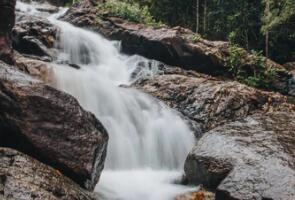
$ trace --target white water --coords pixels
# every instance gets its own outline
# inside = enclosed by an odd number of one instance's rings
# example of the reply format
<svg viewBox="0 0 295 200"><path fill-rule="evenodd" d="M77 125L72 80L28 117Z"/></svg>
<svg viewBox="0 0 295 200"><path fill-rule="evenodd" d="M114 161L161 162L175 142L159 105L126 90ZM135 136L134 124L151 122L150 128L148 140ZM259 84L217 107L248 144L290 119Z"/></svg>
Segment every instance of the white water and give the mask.
<svg viewBox="0 0 295 200"><path fill-rule="evenodd" d="M66 65L56 64L53 70L56 87L69 93L76 97L84 108L94 113L107 129L110 136L105 167L95 191L99 193L104 200L171 200L177 195L191 190L191 188L179 185L174 182L181 179L184 160L194 143L194 136L184 121L174 112L150 96L136 90L119 87L121 84L130 85L133 81L141 76L150 76L158 72L156 61L149 65L147 60L138 56L126 56L119 53L118 42L112 42L95 33L78 28L57 19L64 11L50 17L50 21L61 29L58 45L60 51L57 63L66 62L79 65L81 69L77 70ZM131 74L137 69L139 65L144 66L135 78Z"/></svg>
<svg viewBox="0 0 295 200"><path fill-rule="evenodd" d="M34 5L29 5L31 4L24 3L20 1L17 1L16 6L16 10L22 12L29 13L27 14L35 15L39 14L39 10L38 12Z"/></svg>

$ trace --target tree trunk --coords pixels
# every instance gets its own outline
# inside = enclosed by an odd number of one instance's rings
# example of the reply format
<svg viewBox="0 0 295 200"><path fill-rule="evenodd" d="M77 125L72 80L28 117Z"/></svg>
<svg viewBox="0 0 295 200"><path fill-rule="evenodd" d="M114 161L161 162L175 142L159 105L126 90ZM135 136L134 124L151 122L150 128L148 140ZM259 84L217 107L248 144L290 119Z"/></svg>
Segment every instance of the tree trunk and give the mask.
<svg viewBox="0 0 295 200"><path fill-rule="evenodd" d="M15 23L15 8L16 0L0 0L0 51L0 60L1 60L9 64L14 64L13 52L12 48L11 39L11 32L13 27Z"/></svg>
<svg viewBox="0 0 295 200"><path fill-rule="evenodd" d="M206 27L207 23L207 0L204 0L204 10L203 25L203 29L204 33L206 33L207 25Z"/></svg>
<svg viewBox="0 0 295 200"><path fill-rule="evenodd" d="M266 9L265 14L267 18L267 22L266 22L267 24L265 38L265 57L268 58L269 58L269 31L268 22L270 14L270 4L269 0L266 0Z"/></svg>
<svg viewBox="0 0 295 200"><path fill-rule="evenodd" d="M196 33L199 33L199 0L196 0Z"/></svg>

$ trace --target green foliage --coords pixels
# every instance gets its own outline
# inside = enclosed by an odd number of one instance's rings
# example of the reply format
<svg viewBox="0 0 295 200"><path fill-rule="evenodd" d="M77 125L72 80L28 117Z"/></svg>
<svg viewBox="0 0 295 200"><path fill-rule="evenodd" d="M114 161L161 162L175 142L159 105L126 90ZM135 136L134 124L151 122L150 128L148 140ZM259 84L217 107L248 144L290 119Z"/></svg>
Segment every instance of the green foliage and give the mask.
<svg viewBox="0 0 295 200"><path fill-rule="evenodd" d="M194 34L188 33L190 34L186 34L182 35L183 38L189 41L194 42L195 42L195 43L200 41L202 39L201 35L196 33Z"/></svg>
<svg viewBox="0 0 295 200"><path fill-rule="evenodd" d="M120 1L112 0L110 0L103 4L99 4L99 9L107 12L111 15L113 16L120 17L129 21L138 23L142 23L157 26L161 23L156 23L156 22L150 13L147 7L145 6L141 7L138 3L131 3Z"/></svg>
<svg viewBox="0 0 295 200"><path fill-rule="evenodd" d="M241 59L243 55L243 51L245 51L236 45L232 45L231 47L230 45L230 55L228 59L228 64L227 64L230 69L230 70L234 76L238 79L240 79L241 73Z"/></svg>
<svg viewBox="0 0 295 200"><path fill-rule="evenodd" d="M73 0L65 4L65 7L70 7L75 3L77 3L81 1L82 0Z"/></svg>
<svg viewBox="0 0 295 200"><path fill-rule="evenodd" d="M129 2L135 2L144 7L147 6L149 11L154 18L171 26L181 26L196 30L196 15L199 14L199 33L203 37L214 40L230 40L232 44L236 44L248 50L253 49L260 51L264 51L266 46L265 39L265 34L266 30L270 30L269 39L269 52L270 58L278 62L282 63L295 60L295 4L294 0L256 0L252 1L242 0L199 0L199 9L197 13L196 4L197 0L122 0ZM266 13L266 3L270 3L270 13Z"/></svg>
<svg viewBox="0 0 295 200"><path fill-rule="evenodd" d="M295 4L294 0L255 0L251 1L243 0L119 0L108 0L104 6L106 9L111 10L113 14L131 21L155 25L160 25L154 21L160 21L171 26L180 26L196 30L197 13L199 17L199 34L204 38L215 40L229 40L232 44L236 44L248 50L253 49L257 51L264 51L266 46L265 37L266 31L269 31L269 54L270 58L280 63L282 63L295 60ZM266 12L266 6L268 2L270 5L270 12ZM197 1L199 2L199 10L196 9Z"/></svg>
<svg viewBox="0 0 295 200"><path fill-rule="evenodd" d="M262 31L265 32L266 30L270 30L274 29L279 26L283 25L295 16L295 4L294 0L284 0L280 1L272 0L264 0L264 4L269 3L270 5L270 12L265 14L263 17L263 21L264 23L262 27Z"/></svg>
<svg viewBox="0 0 295 200"><path fill-rule="evenodd" d="M192 41L194 42L197 42L201 40L201 35L196 33L196 35L195 33L192 37Z"/></svg>
<svg viewBox="0 0 295 200"><path fill-rule="evenodd" d="M253 57L254 57L254 61L253 65L254 67L253 71L253 75L249 77L246 80L246 84L247 82L250 86L251 84L254 86L259 87L270 88L272 83L275 79L277 77L277 73L275 69L276 68L271 67L271 66L267 68L265 64L266 61L262 54L262 52L252 51Z"/></svg>
<svg viewBox="0 0 295 200"><path fill-rule="evenodd" d="M246 70L248 69L243 68L241 60L245 54L245 50L241 48L236 45L232 45L230 48L230 55L228 59L228 64L227 64L232 74L238 81L246 84L253 87L267 88L271 88L273 82L277 76L277 72L276 72L275 68L271 67L267 68L265 64L266 61L261 52L252 51L253 61L252 65L251 66L251 70Z"/></svg>
<svg viewBox="0 0 295 200"><path fill-rule="evenodd" d="M270 35L270 41L269 45L271 50L270 55L271 58L281 63L289 61L295 61L295 0L283 0L279 1L275 0L263 0L264 4L269 3L270 8L269 12L265 12L262 18L263 24L261 28L261 33L265 35L268 31Z"/></svg>

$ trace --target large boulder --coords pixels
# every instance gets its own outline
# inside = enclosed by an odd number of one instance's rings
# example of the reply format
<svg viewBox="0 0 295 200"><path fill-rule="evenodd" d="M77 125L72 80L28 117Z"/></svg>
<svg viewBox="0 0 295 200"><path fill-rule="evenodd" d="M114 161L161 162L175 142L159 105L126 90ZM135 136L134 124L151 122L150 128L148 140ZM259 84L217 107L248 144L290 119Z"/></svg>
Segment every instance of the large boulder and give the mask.
<svg viewBox="0 0 295 200"><path fill-rule="evenodd" d="M248 200L252 199L261 200L269 199L274 200L279 200L294 199L295 195L295 120L295 111L277 111L279 112L260 113L250 116L244 119L221 126L205 134L198 142L187 158L185 165L185 173L190 183L197 184L201 184L210 189L216 190L216 200Z"/></svg>
<svg viewBox="0 0 295 200"><path fill-rule="evenodd" d="M60 172L50 167L45 165L34 159L17 151L7 148L0 148L0 199L4 199L19 200L24 199L45 200L93 200L97 199L94 195L82 189L78 185L68 178L63 176Z"/></svg>
<svg viewBox="0 0 295 200"><path fill-rule="evenodd" d="M12 64L14 63L12 45L11 46L10 34L15 22L15 8L16 0L0 0L0 11L1 9L0 16L0 60L2 60L7 63Z"/></svg>
<svg viewBox="0 0 295 200"><path fill-rule="evenodd" d="M0 62L0 146L5 146L17 149L57 169L87 189L92 190L97 182L104 165L108 136L106 131L100 122L96 119L94 115L83 110L77 101L71 96L65 93L59 91L21 72Z"/></svg>
<svg viewBox="0 0 295 200"><path fill-rule="evenodd" d="M177 110L190 119L200 124L203 131L207 131L218 126L228 122L243 118L259 110L266 109L264 110L271 109L270 106L275 106L283 104L287 101L286 98L278 94L262 91L236 82L216 79L210 76L204 75L191 71L186 71L175 67L171 68L163 69L163 75L157 75L147 79L142 79L135 82L132 86L145 92L163 101L172 108Z"/></svg>

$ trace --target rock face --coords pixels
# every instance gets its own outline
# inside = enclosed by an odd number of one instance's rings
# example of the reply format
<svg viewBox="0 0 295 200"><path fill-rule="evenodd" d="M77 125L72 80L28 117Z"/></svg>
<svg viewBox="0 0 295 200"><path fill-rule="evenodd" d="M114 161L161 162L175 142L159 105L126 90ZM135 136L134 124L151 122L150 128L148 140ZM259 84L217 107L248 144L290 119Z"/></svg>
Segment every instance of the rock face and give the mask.
<svg viewBox="0 0 295 200"><path fill-rule="evenodd" d="M66 15L62 16L61 19L65 21L67 21L77 26L82 27L86 27L92 29L96 29L96 28L98 25L98 20L96 13L96 9L95 7L98 1L98 0L95 3L95 0L83 0L81 1L80 1L71 6Z"/></svg>
<svg viewBox="0 0 295 200"><path fill-rule="evenodd" d="M12 35L13 45L14 49L23 54L25 54L38 59L45 61L51 61L55 54L55 52L53 49L56 38L58 32L58 28L54 26L47 20L43 18L33 16L29 16L26 14L21 14L19 13L17 17L17 22L13 30Z"/></svg>
<svg viewBox="0 0 295 200"><path fill-rule="evenodd" d="M158 75L148 79L140 80L134 83L133 86L165 102L169 106L177 110L190 119L200 124L203 131L206 131L225 123L231 121L245 117L258 110L265 109L270 105L283 104L286 100L283 96L261 91L244 85L237 82L229 81L222 81L209 76L203 75L196 73L175 68L173 69L164 70L164 75Z"/></svg>
<svg viewBox="0 0 295 200"><path fill-rule="evenodd" d="M13 55L13 51L11 45L10 34L15 22L15 8L16 0L0 0L0 11L1 9L0 16L0 60L2 60L7 63L12 64L14 63Z"/></svg>
<svg viewBox="0 0 295 200"><path fill-rule="evenodd" d="M285 112L258 113L239 121L233 122L210 131L203 136L198 142L196 146L191 152L188 157L185 164L185 170L187 177L191 183L200 184L212 189L216 189L216 200L246 200L255 199L259 200L266 199L279 200L294 199L295 195L295 124L294 122L295 112Z"/></svg>
<svg viewBox="0 0 295 200"><path fill-rule="evenodd" d="M55 200L96 200L95 196L84 190L79 187L76 183L60 174L60 172L37 161L23 154L11 149L7 148L0 148L0 199L29 199L42 200L46 199Z"/></svg>
<svg viewBox="0 0 295 200"><path fill-rule="evenodd" d="M92 190L97 182L102 171L105 158L108 138L107 132L99 121L91 113L84 111L73 97L48 86L39 81L4 64L0 62L0 146L7 146L21 151L41 161L54 167L87 189Z"/></svg>

